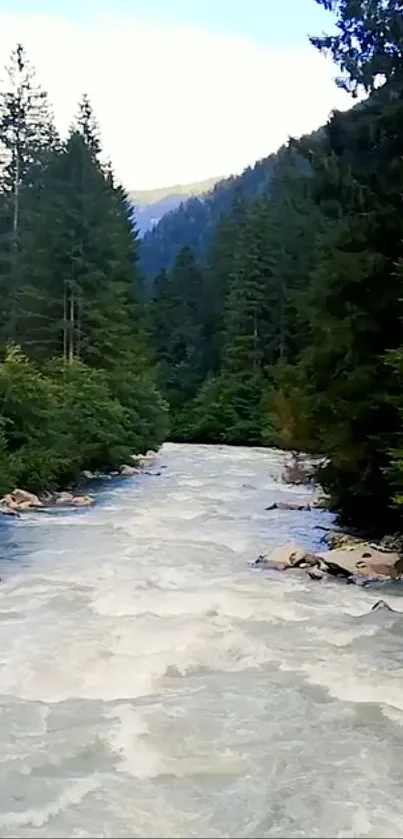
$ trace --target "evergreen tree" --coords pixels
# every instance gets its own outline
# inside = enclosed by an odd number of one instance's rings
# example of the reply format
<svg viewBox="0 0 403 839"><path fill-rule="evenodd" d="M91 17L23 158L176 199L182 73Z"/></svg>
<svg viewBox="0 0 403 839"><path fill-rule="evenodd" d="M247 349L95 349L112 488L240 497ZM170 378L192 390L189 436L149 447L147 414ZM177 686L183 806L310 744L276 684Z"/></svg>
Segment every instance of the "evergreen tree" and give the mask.
<svg viewBox="0 0 403 839"><path fill-rule="evenodd" d="M247 210L245 201L240 192L236 192L229 212L222 215L217 224L207 261L204 283L204 296L207 301L205 323L205 356L204 363L205 373L217 373L221 365L225 331L225 309L229 288L229 279L234 270L234 265L242 230L244 226Z"/></svg>
<svg viewBox="0 0 403 839"><path fill-rule="evenodd" d="M26 56L22 45L18 44L12 54L7 72L7 85L0 93L0 180L1 204L0 227L1 256L0 263L0 300L1 338L3 342L20 337L20 297L29 273L29 263L26 250L36 209L32 194L42 187L50 150L55 147L56 137L46 93L35 83L35 74Z"/></svg>
<svg viewBox="0 0 403 839"><path fill-rule="evenodd" d="M306 298L311 329L310 343L303 354L301 369L306 381L306 400L304 410L310 416L312 432L331 459L322 477L331 493L335 508L341 511L345 520L368 527L375 521L387 523L390 515L391 489L385 472L388 462L387 452L398 423L398 416L393 404L394 382L385 363L385 353L402 342L399 299L400 283L395 270L395 263L403 254L400 214L398 209L403 182L400 162L402 153L403 99L390 101L379 96L356 114L335 115L329 123L325 155L315 160L316 176L315 183L316 195L329 222L321 241L317 269L313 272Z"/></svg>
<svg viewBox="0 0 403 839"><path fill-rule="evenodd" d="M159 369L160 382L171 406L173 418L173 432L180 423L180 413L185 404L194 396L204 374L204 324L209 301L204 296L203 275L196 263L192 250L186 246L179 252L174 266L171 272L162 272L156 279L154 285L154 295L149 309L150 323Z"/></svg>
<svg viewBox="0 0 403 839"><path fill-rule="evenodd" d="M311 43L322 51L329 52L344 74L339 80L340 85L355 93L361 88L368 92L373 90L377 84L394 79L401 83L403 71L403 0L316 0L323 8L336 13L338 34L329 36L310 37Z"/></svg>

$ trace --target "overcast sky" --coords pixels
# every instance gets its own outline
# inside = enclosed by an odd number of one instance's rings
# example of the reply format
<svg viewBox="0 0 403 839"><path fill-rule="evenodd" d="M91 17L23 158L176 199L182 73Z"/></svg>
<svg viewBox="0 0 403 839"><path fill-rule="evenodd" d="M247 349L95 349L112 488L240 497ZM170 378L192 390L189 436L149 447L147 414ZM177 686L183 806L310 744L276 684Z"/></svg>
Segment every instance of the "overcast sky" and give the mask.
<svg viewBox="0 0 403 839"><path fill-rule="evenodd" d="M88 91L101 127L104 148L126 188L151 188L202 179L216 175L235 173L276 149L290 135L299 135L323 124L332 108L348 108L351 100L334 85L335 66L318 54L308 42L308 33L317 34L332 27L332 17L312 0L126 0L114 3L103 0L60 0L0 0L0 65L4 65L14 44L21 40L37 70L39 82L48 90L60 131L66 131L81 93Z"/></svg>

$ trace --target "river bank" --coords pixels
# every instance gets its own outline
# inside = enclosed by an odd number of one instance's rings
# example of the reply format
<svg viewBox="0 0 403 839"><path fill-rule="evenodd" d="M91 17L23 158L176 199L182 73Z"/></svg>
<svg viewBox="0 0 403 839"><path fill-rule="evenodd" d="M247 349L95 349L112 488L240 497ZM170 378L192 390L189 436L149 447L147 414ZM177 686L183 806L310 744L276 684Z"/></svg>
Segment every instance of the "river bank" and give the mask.
<svg viewBox="0 0 403 839"><path fill-rule="evenodd" d="M65 490L51 492L46 490L37 495L24 489L17 488L0 499L0 515L11 516L15 517L33 510L45 511L57 507L66 507L79 508L95 505L95 495L83 494L82 490L83 486L87 487L95 482L104 481L114 478L133 477L154 464L157 457L157 452L150 450L143 454L132 455L130 464L122 464L120 468L109 473L94 473L88 470L84 470L81 475L81 479L76 486Z"/></svg>

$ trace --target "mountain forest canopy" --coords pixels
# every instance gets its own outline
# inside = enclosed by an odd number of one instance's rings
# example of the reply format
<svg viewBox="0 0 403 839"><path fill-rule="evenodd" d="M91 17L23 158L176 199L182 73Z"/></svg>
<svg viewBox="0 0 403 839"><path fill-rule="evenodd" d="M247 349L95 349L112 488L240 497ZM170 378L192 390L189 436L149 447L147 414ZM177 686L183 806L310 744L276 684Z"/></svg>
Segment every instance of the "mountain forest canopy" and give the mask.
<svg viewBox="0 0 403 839"><path fill-rule="evenodd" d="M205 201L192 200L164 218L143 240L141 261L148 278L144 288L148 327L158 364L160 386L171 407L171 435L178 440L284 446L327 454L320 477L341 520L367 530L401 526L403 495L402 379L403 371L403 222L401 198L403 187L403 4L397 0L316 0L337 16L337 34L310 37L315 48L330 53L341 72L341 83L354 93L364 90L368 96L347 113L333 113L325 127L309 136L291 140L282 150L239 176L217 185Z"/></svg>

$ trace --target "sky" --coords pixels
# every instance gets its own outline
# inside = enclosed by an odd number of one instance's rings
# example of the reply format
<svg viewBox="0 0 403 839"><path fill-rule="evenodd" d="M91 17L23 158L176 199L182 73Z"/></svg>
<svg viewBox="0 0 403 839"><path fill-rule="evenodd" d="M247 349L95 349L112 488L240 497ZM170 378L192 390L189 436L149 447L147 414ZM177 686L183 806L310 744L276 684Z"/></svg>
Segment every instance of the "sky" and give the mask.
<svg viewBox="0 0 403 839"><path fill-rule="evenodd" d="M333 83L338 69L309 44L308 35L333 30L333 17L313 0L113 0L0 0L0 68L4 65L17 40L23 43L36 70L39 83L48 91L59 130L66 133L76 110L76 103L84 92L89 94L100 125L105 155L110 158L117 174L127 189L148 189L239 172L248 165L276 150L291 135L296 137L323 124L333 108L349 108L352 100Z"/></svg>

